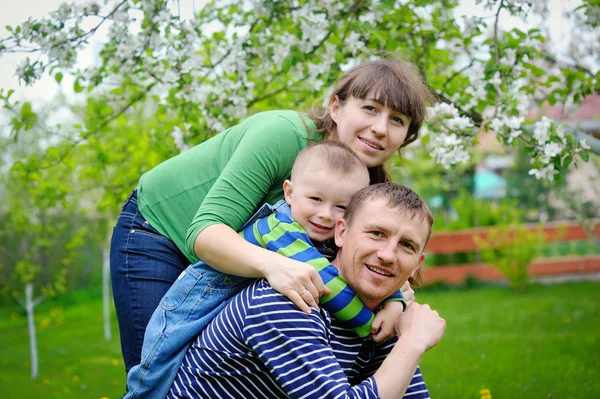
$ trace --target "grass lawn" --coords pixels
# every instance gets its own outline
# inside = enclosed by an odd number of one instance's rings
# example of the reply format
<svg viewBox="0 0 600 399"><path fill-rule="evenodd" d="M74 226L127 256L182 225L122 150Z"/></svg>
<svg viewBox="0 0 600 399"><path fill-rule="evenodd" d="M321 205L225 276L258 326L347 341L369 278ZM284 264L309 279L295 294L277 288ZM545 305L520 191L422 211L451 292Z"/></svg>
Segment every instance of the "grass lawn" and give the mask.
<svg viewBox="0 0 600 399"><path fill-rule="evenodd" d="M505 287L489 287L465 291L417 293L417 297L421 302L430 304L447 320L447 330L441 342L422 358L421 365L432 398L481 398L481 389L489 389L493 399L522 398L530 399L571 398L600 398L600 283L573 283L547 286L534 285L524 294L515 296Z"/></svg>
<svg viewBox="0 0 600 399"><path fill-rule="evenodd" d="M421 292L416 295L420 301L430 303L447 321L447 331L441 343L425 355L420 363L432 397L438 399L481 398L480 389L489 389L493 399L520 398L600 398L600 283L573 283L552 286L533 285L526 294L515 296L505 287L484 287L468 290ZM71 295L58 302L45 302L36 309L40 359L40 376L35 382L29 379L29 350L25 315L18 307L0 309L0 339L3 351L0 361L0 398L5 399L70 398L96 399L121 397L125 374L121 364L116 322L113 317L113 341L104 342L101 315L101 300L97 294L83 291Z"/></svg>

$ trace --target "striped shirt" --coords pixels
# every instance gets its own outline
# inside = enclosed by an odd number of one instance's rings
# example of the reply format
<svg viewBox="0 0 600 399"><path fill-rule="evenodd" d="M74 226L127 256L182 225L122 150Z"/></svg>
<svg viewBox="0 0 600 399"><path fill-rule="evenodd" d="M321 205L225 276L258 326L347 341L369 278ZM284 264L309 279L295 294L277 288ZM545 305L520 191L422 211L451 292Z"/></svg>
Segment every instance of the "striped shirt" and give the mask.
<svg viewBox="0 0 600 399"><path fill-rule="evenodd" d="M343 322L334 318L323 307L319 313L315 310L309 315L304 314L288 299L274 290L265 279L260 279L240 292L194 341L187 353L167 398L283 398L379 398L376 383L372 376L392 349L397 339L388 340L381 345L359 336ZM412 399L430 398L427 389L418 367L404 397Z"/></svg>
<svg viewBox="0 0 600 399"><path fill-rule="evenodd" d="M365 337L371 334L371 328L374 318L373 312L362 303L358 297L348 286L346 281L339 274L336 267L331 264L313 245L309 237L301 226L285 213L276 212L267 217L261 219L245 228L241 233L247 241L292 259L307 263L315 268L319 273L325 285L331 290L331 294L320 297L319 304L331 313L336 319L344 321L361 337ZM385 300L400 301L406 306L401 290Z"/></svg>

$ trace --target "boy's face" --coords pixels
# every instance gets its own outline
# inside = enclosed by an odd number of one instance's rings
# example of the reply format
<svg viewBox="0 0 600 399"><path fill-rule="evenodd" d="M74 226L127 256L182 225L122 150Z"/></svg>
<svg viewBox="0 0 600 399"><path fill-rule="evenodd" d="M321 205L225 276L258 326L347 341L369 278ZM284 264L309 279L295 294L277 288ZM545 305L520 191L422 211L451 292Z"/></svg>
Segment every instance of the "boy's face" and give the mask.
<svg viewBox="0 0 600 399"><path fill-rule="evenodd" d="M334 228L338 220L342 218L352 195L369 184L368 172L366 170L355 173L342 174L325 170L314 172L298 173L293 182L286 180L284 184L284 190L285 200L291 208L292 218L302 227L313 241L323 241L334 237Z"/></svg>

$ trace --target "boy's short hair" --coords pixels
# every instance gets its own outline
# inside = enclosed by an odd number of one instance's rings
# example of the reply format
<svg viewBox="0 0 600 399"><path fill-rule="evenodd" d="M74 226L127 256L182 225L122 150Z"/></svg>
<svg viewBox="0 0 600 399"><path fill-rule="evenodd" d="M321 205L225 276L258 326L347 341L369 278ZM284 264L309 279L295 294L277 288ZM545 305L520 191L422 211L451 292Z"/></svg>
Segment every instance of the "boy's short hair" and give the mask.
<svg viewBox="0 0 600 399"><path fill-rule="evenodd" d="M412 190L407 187L398 184L390 183L380 183L365 187L354 194L346 210L344 218L347 224L351 225L356 215L368 200L373 200L381 198L388 200L388 206L397 209L401 212L408 212L411 217L426 221L429 228L426 244L431 236L433 223L433 216L426 203ZM422 269L420 266L409 280L412 286L417 287L421 285L422 281Z"/></svg>
<svg viewBox="0 0 600 399"><path fill-rule="evenodd" d="M315 172L324 169L331 173L347 175L363 169L368 174L366 166L358 156L345 144L328 140L324 140L308 146L299 152L292 169L291 178L293 182L294 176L300 173Z"/></svg>

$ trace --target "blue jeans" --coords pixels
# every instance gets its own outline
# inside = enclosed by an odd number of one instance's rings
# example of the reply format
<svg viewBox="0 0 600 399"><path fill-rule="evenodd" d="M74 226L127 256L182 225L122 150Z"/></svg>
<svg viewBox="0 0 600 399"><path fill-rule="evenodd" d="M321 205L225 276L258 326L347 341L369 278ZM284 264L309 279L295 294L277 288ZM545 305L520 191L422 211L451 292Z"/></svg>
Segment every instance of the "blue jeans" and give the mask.
<svg viewBox="0 0 600 399"><path fill-rule="evenodd" d="M152 314L157 307L161 299L180 274L190 263L172 241L163 236L142 217L137 207L137 190L134 190L123 206L112 235L110 254L110 263L114 302L118 319L123 357L127 371L135 365L139 364L145 330Z"/></svg>
<svg viewBox="0 0 600 399"><path fill-rule="evenodd" d="M186 267L163 298L149 321L144 338L141 363L130 370L127 377L127 393L123 399L143 398L147 399L164 399L167 395L191 342L227 304L232 297L253 280L221 273L202 262ZM289 213L289 207L281 200L275 206L263 205L241 229L275 211Z"/></svg>

